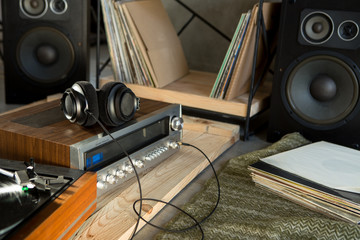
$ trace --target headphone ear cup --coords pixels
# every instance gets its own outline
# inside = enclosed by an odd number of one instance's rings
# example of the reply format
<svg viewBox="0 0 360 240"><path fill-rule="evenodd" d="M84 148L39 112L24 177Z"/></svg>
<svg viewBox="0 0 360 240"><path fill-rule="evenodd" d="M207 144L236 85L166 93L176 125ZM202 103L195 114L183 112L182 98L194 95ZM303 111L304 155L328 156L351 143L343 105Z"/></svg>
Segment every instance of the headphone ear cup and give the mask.
<svg viewBox="0 0 360 240"><path fill-rule="evenodd" d="M122 83L118 82L109 82L104 85L98 92L99 114L100 120L105 124L109 126L117 126L123 123L132 119L135 113L138 108L138 99L133 92Z"/></svg>
<svg viewBox="0 0 360 240"><path fill-rule="evenodd" d="M96 123L96 120L84 111L91 112L98 120L99 116L98 103L97 94L95 89L89 82L81 81L73 84L71 88L66 89L61 99L61 108L64 113L65 117L72 123L76 123L83 126L90 126Z"/></svg>
<svg viewBox="0 0 360 240"><path fill-rule="evenodd" d="M92 84L86 81L80 81L74 84L77 84L82 88L83 92L83 94L87 102L88 108L87 110L93 114L97 119L99 118L98 99L96 90L95 89ZM81 125L86 126L91 126L95 124L97 122L96 121L93 117L89 116L87 116L87 118L83 124ZM88 115L85 113L84 113L84 114Z"/></svg>

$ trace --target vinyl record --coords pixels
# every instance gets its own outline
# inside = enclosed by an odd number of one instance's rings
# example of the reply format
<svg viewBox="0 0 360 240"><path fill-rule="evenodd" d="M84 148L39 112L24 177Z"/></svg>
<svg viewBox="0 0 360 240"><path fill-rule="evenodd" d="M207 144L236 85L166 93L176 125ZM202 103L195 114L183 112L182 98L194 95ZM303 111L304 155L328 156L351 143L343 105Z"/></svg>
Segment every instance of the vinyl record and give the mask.
<svg viewBox="0 0 360 240"><path fill-rule="evenodd" d="M21 186L17 184L8 177L0 175L0 202L1 204L0 213L2 217L0 219L0 237L15 227L31 214L44 200L40 200L40 195L36 192L31 193L23 191Z"/></svg>
<svg viewBox="0 0 360 240"><path fill-rule="evenodd" d="M69 182L70 181L66 179L64 183L54 184L50 185L50 190L40 190L36 187L32 189L23 189L23 187L15 182L14 180L6 176L0 174L0 216L2 216L0 219L0 239L2 239L6 236L11 233L12 230L35 215L47 203L52 200L60 193L65 190Z"/></svg>

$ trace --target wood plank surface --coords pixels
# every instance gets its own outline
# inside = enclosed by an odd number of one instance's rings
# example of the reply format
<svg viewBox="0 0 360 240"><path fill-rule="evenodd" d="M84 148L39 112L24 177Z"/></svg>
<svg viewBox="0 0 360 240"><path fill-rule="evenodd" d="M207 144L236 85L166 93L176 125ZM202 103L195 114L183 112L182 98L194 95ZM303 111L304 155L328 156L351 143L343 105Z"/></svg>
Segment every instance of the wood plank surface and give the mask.
<svg viewBox="0 0 360 240"><path fill-rule="evenodd" d="M194 131L211 134L216 135L224 136L232 138L236 141L239 140L240 127L241 126L232 124L215 121L207 119L190 116L183 115L184 123L184 129Z"/></svg>
<svg viewBox="0 0 360 240"><path fill-rule="evenodd" d="M180 79L162 88L165 89L175 91L184 91L190 94L192 94L200 96L209 97L211 91L217 76L217 74L213 73L205 72L190 70L189 73Z"/></svg>
<svg viewBox="0 0 360 240"><path fill-rule="evenodd" d="M200 152L190 147L182 146L180 150L172 156L161 163L142 177L141 178L143 197L160 199L164 201L169 201L175 196L203 170L210 164L207 161ZM73 239L128 239L131 235L136 223L137 217L132 208L133 202L139 198L139 191L137 182L133 181L124 189L123 188L120 194L114 197L87 220L73 237ZM217 135L195 131L184 130L183 141L195 145L207 154L211 161L215 159L235 142L233 137ZM143 217L148 220L152 219L165 205L154 202L143 202ZM139 229L144 226L144 222L140 221Z"/></svg>
<svg viewBox="0 0 360 240"><path fill-rule="evenodd" d="M190 81L187 78L178 80L163 88L155 88L133 84L126 84L138 97L143 98L150 99L163 102L181 104L184 106L232 115L239 117L247 117L247 111L249 93L246 93L234 99L228 101L209 97L210 92L207 94L209 87L208 85L204 84L203 78L195 78ZM253 116L269 106L271 89L270 81L261 85L254 97L252 102L250 116ZM113 77L108 77L101 79L100 84L101 85L105 84L106 82L113 81Z"/></svg>

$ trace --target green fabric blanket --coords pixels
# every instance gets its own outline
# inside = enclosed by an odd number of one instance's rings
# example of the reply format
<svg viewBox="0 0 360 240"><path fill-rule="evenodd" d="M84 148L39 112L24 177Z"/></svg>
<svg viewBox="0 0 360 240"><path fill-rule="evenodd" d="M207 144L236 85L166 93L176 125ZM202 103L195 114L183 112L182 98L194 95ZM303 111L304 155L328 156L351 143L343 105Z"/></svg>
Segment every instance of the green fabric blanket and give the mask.
<svg viewBox="0 0 360 240"><path fill-rule="evenodd" d="M239 156L230 160L218 175L221 187L221 199L218 207L214 214L202 225L205 235L205 239L299 239L360 239L360 226L355 225L331 218L303 207L256 186L253 182L247 167L261 158L298 147L310 142L297 133L286 135L279 141L264 149ZM217 185L214 177L208 181L203 190L195 195L192 200L182 208L196 219L200 220L209 213L217 199ZM166 232L160 232L155 239L201 239L201 232L196 228L186 232L177 234ZM195 224L186 214L180 213L167 224L166 228L175 229L183 228Z"/></svg>

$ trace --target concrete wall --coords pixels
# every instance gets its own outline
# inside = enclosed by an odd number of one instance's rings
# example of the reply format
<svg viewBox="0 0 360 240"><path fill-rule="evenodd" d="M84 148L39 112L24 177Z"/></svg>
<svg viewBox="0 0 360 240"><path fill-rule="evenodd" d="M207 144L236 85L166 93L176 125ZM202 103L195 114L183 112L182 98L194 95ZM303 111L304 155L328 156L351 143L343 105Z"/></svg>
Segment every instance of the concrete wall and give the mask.
<svg viewBox="0 0 360 240"><path fill-rule="evenodd" d="M214 72L218 72L230 42L223 37L199 19L195 18L179 36L182 43L187 60L190 68L203 71ZM249 10L258 1L254 0L180 0L184 3L198 14L209 22L231 39L235 30L241 14ZM182 28L187 21L191 18L192 14L175 0L162 0L162 1L177 32Z"/></svg>
<svg viewBox="0 0 360 240"><path fill-rule="evenodd" d="M221 65L230 42L215 31L198 18L194 18L192 21L179 36L190 68L192 69L217 73ZM202 17L212 24L231 40L241 14L251 9L258 0L180 0L185 4ZM175 0L162 0L162 1L177 32L182 28L187 21L191 18L192 14ZM1 18L1 0L0 1L0 20ZM281 1L279 0L271 0L274 1Z"/></svg>

